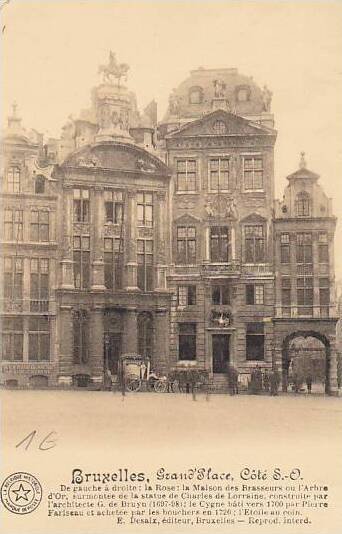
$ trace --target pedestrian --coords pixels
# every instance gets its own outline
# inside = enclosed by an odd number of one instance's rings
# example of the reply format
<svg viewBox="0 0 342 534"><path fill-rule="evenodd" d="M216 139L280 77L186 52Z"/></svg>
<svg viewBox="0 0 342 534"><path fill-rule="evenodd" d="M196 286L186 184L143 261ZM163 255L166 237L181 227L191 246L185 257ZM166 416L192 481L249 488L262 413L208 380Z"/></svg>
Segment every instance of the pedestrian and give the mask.
<svg viewBox="0 0 342 534"><path fill-rule="evenodd" d="M306 376L306 380L304 381L306 381L307 391L308 394L311 394L312 390L312 382L313 380L311 375L310 374Z"/></svg>
<svg viewBox="0 0 342 534"><path fill-rule="evenodd" d="M265 369L263 376L263 387L265 392L268 393L270 389L270 376L267 369Z"/></svg>
<svg viewBox="0 0 342 534"><path fill-rule="evenodd" d="M228 370L228 383L230 395L233 395L238 394L238 372L233 366L229 365Z"/></svg>
<svg viewBox="0 0 342 534"><path fill-rule="evenodd" d="M275 370L272 370L270 377L270 395L273 396L277 396L280 382L280 377L278 371L274 369Z"/></svg>

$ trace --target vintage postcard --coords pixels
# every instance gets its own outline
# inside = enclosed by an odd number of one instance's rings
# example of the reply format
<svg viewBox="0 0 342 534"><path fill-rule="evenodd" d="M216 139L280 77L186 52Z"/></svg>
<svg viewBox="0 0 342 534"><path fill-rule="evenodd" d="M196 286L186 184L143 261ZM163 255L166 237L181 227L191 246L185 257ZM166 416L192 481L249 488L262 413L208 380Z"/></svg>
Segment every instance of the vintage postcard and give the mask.
<svg viewBox="0 0 342 534"><path fill-rule="evenodd" d="M115 1L1 0L1 270L1 426L0 523L3 534L338 534L342 532L342 327L342 224L342 2L315 1Z"/></svg>

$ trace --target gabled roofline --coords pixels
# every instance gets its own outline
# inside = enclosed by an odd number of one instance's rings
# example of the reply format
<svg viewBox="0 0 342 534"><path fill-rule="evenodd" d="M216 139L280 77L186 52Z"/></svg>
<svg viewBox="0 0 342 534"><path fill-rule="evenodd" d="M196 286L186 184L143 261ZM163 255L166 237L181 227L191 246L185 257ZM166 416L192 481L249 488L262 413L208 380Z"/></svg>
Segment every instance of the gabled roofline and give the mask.
<svg viewBox="0 0 342 534"><path fill-rule="evenodd" d="M174 137L188 128L192 126L200 124L204 120L208 118L216 115L220 115L224 114L228 117L232 117L241 121L255 129L260 131L260 135L264 135L277 136L277 130L264 126L262 126L252 121L250 121L239 115L236 115L232 113L222 109L218 109L204 115L200 118L186 123L179 127L178 129L173 131L166 135L165 134L165 139L168 139ZM253 134L218 134L223 137L228 137L240 135L244 136L249 135L255 135ZM200 136L197 134L187 136L190 137L198 137ZM204 134L201 136L207 137L212 136L208 134ZM217 134L211 134L216 137L217 137Z"/></svg>

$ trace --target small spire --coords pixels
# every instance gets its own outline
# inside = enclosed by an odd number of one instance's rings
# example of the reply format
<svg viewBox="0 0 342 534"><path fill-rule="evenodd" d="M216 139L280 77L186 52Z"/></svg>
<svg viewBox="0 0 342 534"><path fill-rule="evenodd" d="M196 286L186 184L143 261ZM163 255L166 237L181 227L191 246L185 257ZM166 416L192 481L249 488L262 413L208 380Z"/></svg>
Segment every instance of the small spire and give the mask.
<svg viewBox="0 0 342 534"><path fill-rule="evenodd" d="M303 150L300 154L300 160L299 167L302 169L306 168L305 152Z"/></svg>

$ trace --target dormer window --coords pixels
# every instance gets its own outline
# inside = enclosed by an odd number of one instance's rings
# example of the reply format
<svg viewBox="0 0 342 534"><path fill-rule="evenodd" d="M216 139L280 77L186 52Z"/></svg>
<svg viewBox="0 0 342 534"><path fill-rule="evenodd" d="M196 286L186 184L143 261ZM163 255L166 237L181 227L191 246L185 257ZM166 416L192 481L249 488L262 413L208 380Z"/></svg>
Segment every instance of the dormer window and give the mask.
<svg viewBox="0 0 342 534"><path fill-rule="evenodd" d="M189 103L192 104L198 104L202 103L203 97L203 91L201 87L191 87L189 91Z"/></svg>
<svg viewBox="0 0 342 534"><path fill-rule="evenodd" d="M299 193L296 198L296 215L299 217L309 217L311 214L311 199L310 195L306 192L302 191L304 192Z"/></svg>
<svg viewBox="0 0 342 534"><path fill-rule="evenodd" d="M21 190L21 183L20 168L15 166L8 168L6 179L7 177L6 184L6 191L10 193L19 193Z"/></svg>
<svg viewBox="0 0 342 534"><path fill-rule="evenodd" d="M218 120L214 122L213 127L215 134L219 135L221 134L225 134L227 131L226 123L225 122L221 120Z"/></svg>
<svg viewBox="0 0 342 534"><path fill-rule="evenodd" d="M38 194L44 194L45 190L45 177L41 175L38 175L35 180L35 193Z"/></svg>
<svg viewBox="0 0 342 534"><path fill-rule="evenodd" d="M250 95L251 91L249 86L238 86L235 91L236 99L239 102L246 102L250 100Z"/></svg>

